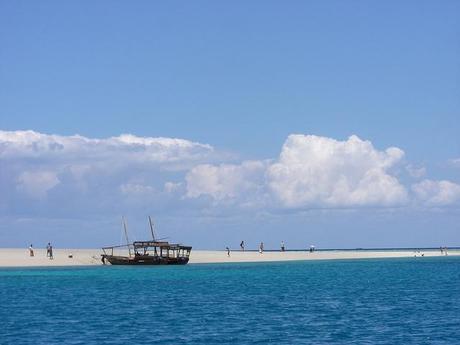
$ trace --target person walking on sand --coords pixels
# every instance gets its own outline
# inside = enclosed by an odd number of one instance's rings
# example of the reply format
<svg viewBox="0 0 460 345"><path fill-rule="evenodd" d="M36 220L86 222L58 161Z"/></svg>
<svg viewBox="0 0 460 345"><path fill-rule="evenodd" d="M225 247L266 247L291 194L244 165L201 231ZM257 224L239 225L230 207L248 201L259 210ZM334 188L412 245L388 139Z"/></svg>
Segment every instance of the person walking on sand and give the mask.
<svg viewBox="0 0 460 345"><path fill-rule="evenodd" d="M230 250L228 246L226 248L227 252L227 256L230 257Z"/></svg>
<svg viewBox="0 0 460 345"><path fill-rule="evenodd" d="M281 251L284 252L285 250L285 245L284 241L281 241Z"/></svg>
<svg viewBox="0 0 460 345"><path fill-rule="evenodd" d="M50 257L51 245L49 241L46 247L46 256L49 257Z"/></svg>
<svg viewBox="0 0 460 345"><path fill-rule="evenodd" d="M240 244L240 247L243 252L245 250L245 246L244 241L243 239Z"/></svg>
<svg viewBox="0 0 460 345"><path fill-rule="evenodd" d="M263 242L261 242L259 248L259 253L262 254L263 254L264 246Z"/></svg>
<svg viewBox="0 0 460 345"><path fill-rule="evenodd" d="M32 244L29 246L29 253L30 257L34 257L34 250Z"/></svg>

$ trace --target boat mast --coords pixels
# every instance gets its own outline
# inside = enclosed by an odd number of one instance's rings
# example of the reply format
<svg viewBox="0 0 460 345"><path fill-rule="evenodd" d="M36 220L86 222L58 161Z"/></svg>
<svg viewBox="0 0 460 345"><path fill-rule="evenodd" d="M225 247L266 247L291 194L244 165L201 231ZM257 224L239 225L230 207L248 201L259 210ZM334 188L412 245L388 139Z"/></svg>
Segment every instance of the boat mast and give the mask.
<svg viewBox="0 0 460 345"><path fill-rule="evenodd" d="M150 228L152 236L153 241L155 241L155 237L153 224L152 220L150 216L148 216Z"/></svg>
<svg viewBox="0 0 460 345"><path fill-rule="evenodd" d="M124 216L122 216L122 221L124 229L125 236L127 245L128 247L129 256L131 257L130 245L128 237L127 228L126 222Z"/></svg>

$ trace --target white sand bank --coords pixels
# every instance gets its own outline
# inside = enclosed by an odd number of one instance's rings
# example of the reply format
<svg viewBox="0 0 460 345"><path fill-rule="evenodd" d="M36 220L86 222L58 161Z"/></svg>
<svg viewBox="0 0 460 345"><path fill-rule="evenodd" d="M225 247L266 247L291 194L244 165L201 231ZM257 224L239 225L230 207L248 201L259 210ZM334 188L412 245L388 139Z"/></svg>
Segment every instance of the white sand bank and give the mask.
<svg viewBox="0 0 460 345"><path fill-rule="evenodd" d="M95 249L53 249L53 254L54 258L51 260L46 257L46 249L38 248L34 250L35 257L29 257L29 250L26 248L22 249L14 248L2 248L0 251L0 267L18 267L25 266L23 267L45 266L64 266L97 265L102 264L100 258L101 250ZM73 258L67 257L72 254Z"/></svg>
<svg viewBox="0 0 460 345"><path fill-rule="evenodd" d="M265 252L261 254L257 252L231 252L228 258L226 251L200 251L192 252L190 263L210 263L233 262L256 262L306 260L352 259L375 258L389 258L421 256L428 257L441 256L440 250L428 250L417 253L413 251L365 251L361 250L351 251L338 251L316 251L312 253L307 251L297 252ZM460 250L450 250L447 255L460 255Z"/></svg>
<svg viewBox="0 0 460 345"><path fill-rule="evenodd" d="M311 260L344 259L383 258L409 257L420 256L424 253L424 257L444 256L439 250L423 250L418 253L412 251L364 251L360 250L354 251L317 251L313 253L306 252L264 252L262 255L257 252L231 252L229 258L226 251L213 251L193 250L190 259L190 263L260 262L276 261ZM93 265L101 265L100 255L102 252L98 249L54 249L54 260L47 258L45 249L35 249L35 256L30 258L28 248L20 249L15 248L13 249L0 249L0 267L23 267L46 266L70 266ZM460 250L448 250L448 256L460 255ZM73 258L68 258L69 254L72 254Z"/></svg>

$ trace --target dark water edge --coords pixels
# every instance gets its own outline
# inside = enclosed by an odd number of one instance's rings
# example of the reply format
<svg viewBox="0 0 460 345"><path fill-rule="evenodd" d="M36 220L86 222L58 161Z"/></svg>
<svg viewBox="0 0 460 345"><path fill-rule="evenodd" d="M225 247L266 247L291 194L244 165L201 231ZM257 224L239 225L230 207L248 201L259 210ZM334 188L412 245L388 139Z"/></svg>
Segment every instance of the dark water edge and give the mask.
<svg viewBox="0 0 460 345"><path fill-rule="evenodd" d="M377 247L371 247L369 248L315 248L316 252L353 252L396 252L419 251L440 252L440 247ZM285 249L286 252L304 252L309 251L309 248L301 248L295 249ZM460 247L456 246L452 247L446 247L448 252L452 250L460 250ZM264 249L265 252L279 252L281 249ZM246 252L258 252L258 249L245 249ZM243 251L238 249L232 249L232 251Z"/></svg>
<svg viewBox="0 0 460 345"><path fill-rule="evenodd" d="M421 258L363 259L260 263L198 264L177 267L120 267L14 268L0 269L0 344L269 344L458 344L460 337L460 257Z"/></svg>

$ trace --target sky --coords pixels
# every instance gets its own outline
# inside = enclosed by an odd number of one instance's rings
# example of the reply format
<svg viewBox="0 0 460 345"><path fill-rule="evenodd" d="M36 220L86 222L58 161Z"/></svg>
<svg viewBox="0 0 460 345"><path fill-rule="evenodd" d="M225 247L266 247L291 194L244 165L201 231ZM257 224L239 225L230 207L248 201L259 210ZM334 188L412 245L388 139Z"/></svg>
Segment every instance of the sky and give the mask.
<svg viewBox="0 0 460 345"><path fill-rule="evenodd" d="M288 248L305 248L312 244L322 248L460 246L460 3L456 1L349 1L230 1L158 2L146 1L0 1L0 247L44 246L49 240L57 247L97 247L121 242L121 216L126 216L132 239L149 237L147 215L154 217L158 235L199 248L236 248L242 240L255 249L262 240L268 248L277 248L283 239Z"/></svg>

